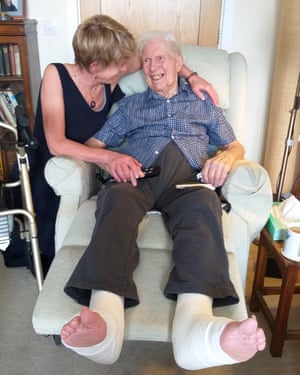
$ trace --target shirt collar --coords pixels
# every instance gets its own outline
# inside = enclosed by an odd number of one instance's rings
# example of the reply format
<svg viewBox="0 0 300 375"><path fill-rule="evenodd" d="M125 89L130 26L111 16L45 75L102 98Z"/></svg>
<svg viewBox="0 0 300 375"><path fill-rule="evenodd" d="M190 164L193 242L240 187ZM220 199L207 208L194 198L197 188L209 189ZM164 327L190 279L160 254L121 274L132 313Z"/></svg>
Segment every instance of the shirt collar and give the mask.
<svg viewBox="0 0 300 375"><path fill-rule="evenodd" d="M174 96L176 96L182 92L187 92L191 90L190 87L186 81L182 78L178 76L178 91L176 95ZM147 92L148 99L163 100L167 99L166 98L152 90L150 87L148 87Z"/></svg>

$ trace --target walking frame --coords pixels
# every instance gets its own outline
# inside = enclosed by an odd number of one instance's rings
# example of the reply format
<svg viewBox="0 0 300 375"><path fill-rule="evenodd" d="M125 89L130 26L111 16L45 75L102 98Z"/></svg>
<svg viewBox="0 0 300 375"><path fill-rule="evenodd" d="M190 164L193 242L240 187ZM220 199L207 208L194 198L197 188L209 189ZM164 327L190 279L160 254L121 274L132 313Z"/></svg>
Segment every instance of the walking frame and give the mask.
<svg viewBox="0 0 300 375"><path fill-rule="evenodd" d="M19 105L15 108L16 119L16 123L12 124L8 124L0 121L0 128L3 128L12 133L15 141L15 146L16 158L18 167L19 179L13 182L5 182L1 183L3 188L8 189L14 188L20 186L22 198L22 208L6 209L0 211L0 218L6 216L8 220L12 218L19 223L20 232L20 236L25 239L27 246L27 251L32 253L34 272L37 282L39 292L42 290L43 276L38 238L38 230L35 218L35 213L31 191L31 187L29 175L29 171L30 167L27 153L27 149L32 149L37 147L37 143L32 134L29 124L29 118L23 106ZM2 233L0 233L0 243L1 239Z"/></svg>

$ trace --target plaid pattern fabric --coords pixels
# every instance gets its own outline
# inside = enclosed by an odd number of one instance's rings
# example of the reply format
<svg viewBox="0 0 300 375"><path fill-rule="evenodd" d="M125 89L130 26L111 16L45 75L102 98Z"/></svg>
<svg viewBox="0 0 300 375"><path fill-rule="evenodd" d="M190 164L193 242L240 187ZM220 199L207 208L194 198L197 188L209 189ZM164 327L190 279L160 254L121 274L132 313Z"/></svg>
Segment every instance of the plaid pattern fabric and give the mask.
<svg viewBox="0 0 300 375"><path fill-rule="evenodd" d="M103 127L94 136L103 142L109 147L115 147L121 145L119 151L131 155L141 162L146 167L152 165L155 160L168 143L172 141L176 143L194 170L200 169L208 156L208 145L212 144L218 147L225 146L235 140L234 132L226 120L221 109L215 106L207 94L205 100L200 100L183 80L179 78L179 92L171 98L167 99L156 93L149 88L143 93L137 94L124 98L119 102L117 111L110 117Z"/></svg>

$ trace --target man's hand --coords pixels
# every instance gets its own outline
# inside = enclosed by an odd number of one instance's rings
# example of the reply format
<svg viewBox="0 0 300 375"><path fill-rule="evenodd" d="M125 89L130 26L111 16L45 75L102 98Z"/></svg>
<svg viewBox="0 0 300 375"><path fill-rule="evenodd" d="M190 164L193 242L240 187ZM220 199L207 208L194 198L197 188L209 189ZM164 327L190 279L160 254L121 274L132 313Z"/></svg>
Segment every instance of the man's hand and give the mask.
<svg viewBox="0 0 300 375"><path fill-rule="evenodd" d="M235 141L230 144L222 151L218 152L215 156L207 160L204 165L201 171L203 182L211 184L216 187L223 185L232 167L237 160L243 159L244 155L244 147L237 141Z"/></svg>
<svg viewBox="0 0 300 375"><path fill-rule="evenodd" d="M218 95L216 91L212 85L204 79L197 75L193 75L189 80L189 83L194 93L202 100L206 99L205 98L203 91L207 92L211 98L214 104L217 105L219 104L218 97Z"/></svg>
<svg viewBox="0 0 300 375"><path fill-rule="evenodd" d="M201 171L203 182L211 184L216 187L223 185L226 179L235 160L227 151L223 151L216 156L207 160L204 165Z"/></svg>
<svg viewBox="0 0 300 375"><path fill-rule="evenodd" d="M145 177L141 168L142 164L132 157L131 156L112 151L105 150L106 154L105 158L105 162L98 165L102 168L106 170L117 182L130 182L133 186L137 186L137 179Z"/></svg>

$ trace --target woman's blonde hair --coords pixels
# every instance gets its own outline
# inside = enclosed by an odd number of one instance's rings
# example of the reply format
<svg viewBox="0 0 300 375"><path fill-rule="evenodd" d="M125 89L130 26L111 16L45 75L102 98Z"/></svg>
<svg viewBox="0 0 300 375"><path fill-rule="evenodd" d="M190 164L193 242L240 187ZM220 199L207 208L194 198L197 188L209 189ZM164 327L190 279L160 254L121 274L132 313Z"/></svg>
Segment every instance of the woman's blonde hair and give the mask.
<svg viewBox="0 0 300 375"><path fill-rule="evenodd" d="M115 20L106 15L94 15L79 25L73 37L73 43L72 43L75 56L75 62L83 67L87 69L92 62L97 62L105 67L112 63L120 63L122 60L132 58L136 53L136 44L133 36L125 27Z"/></svg>

